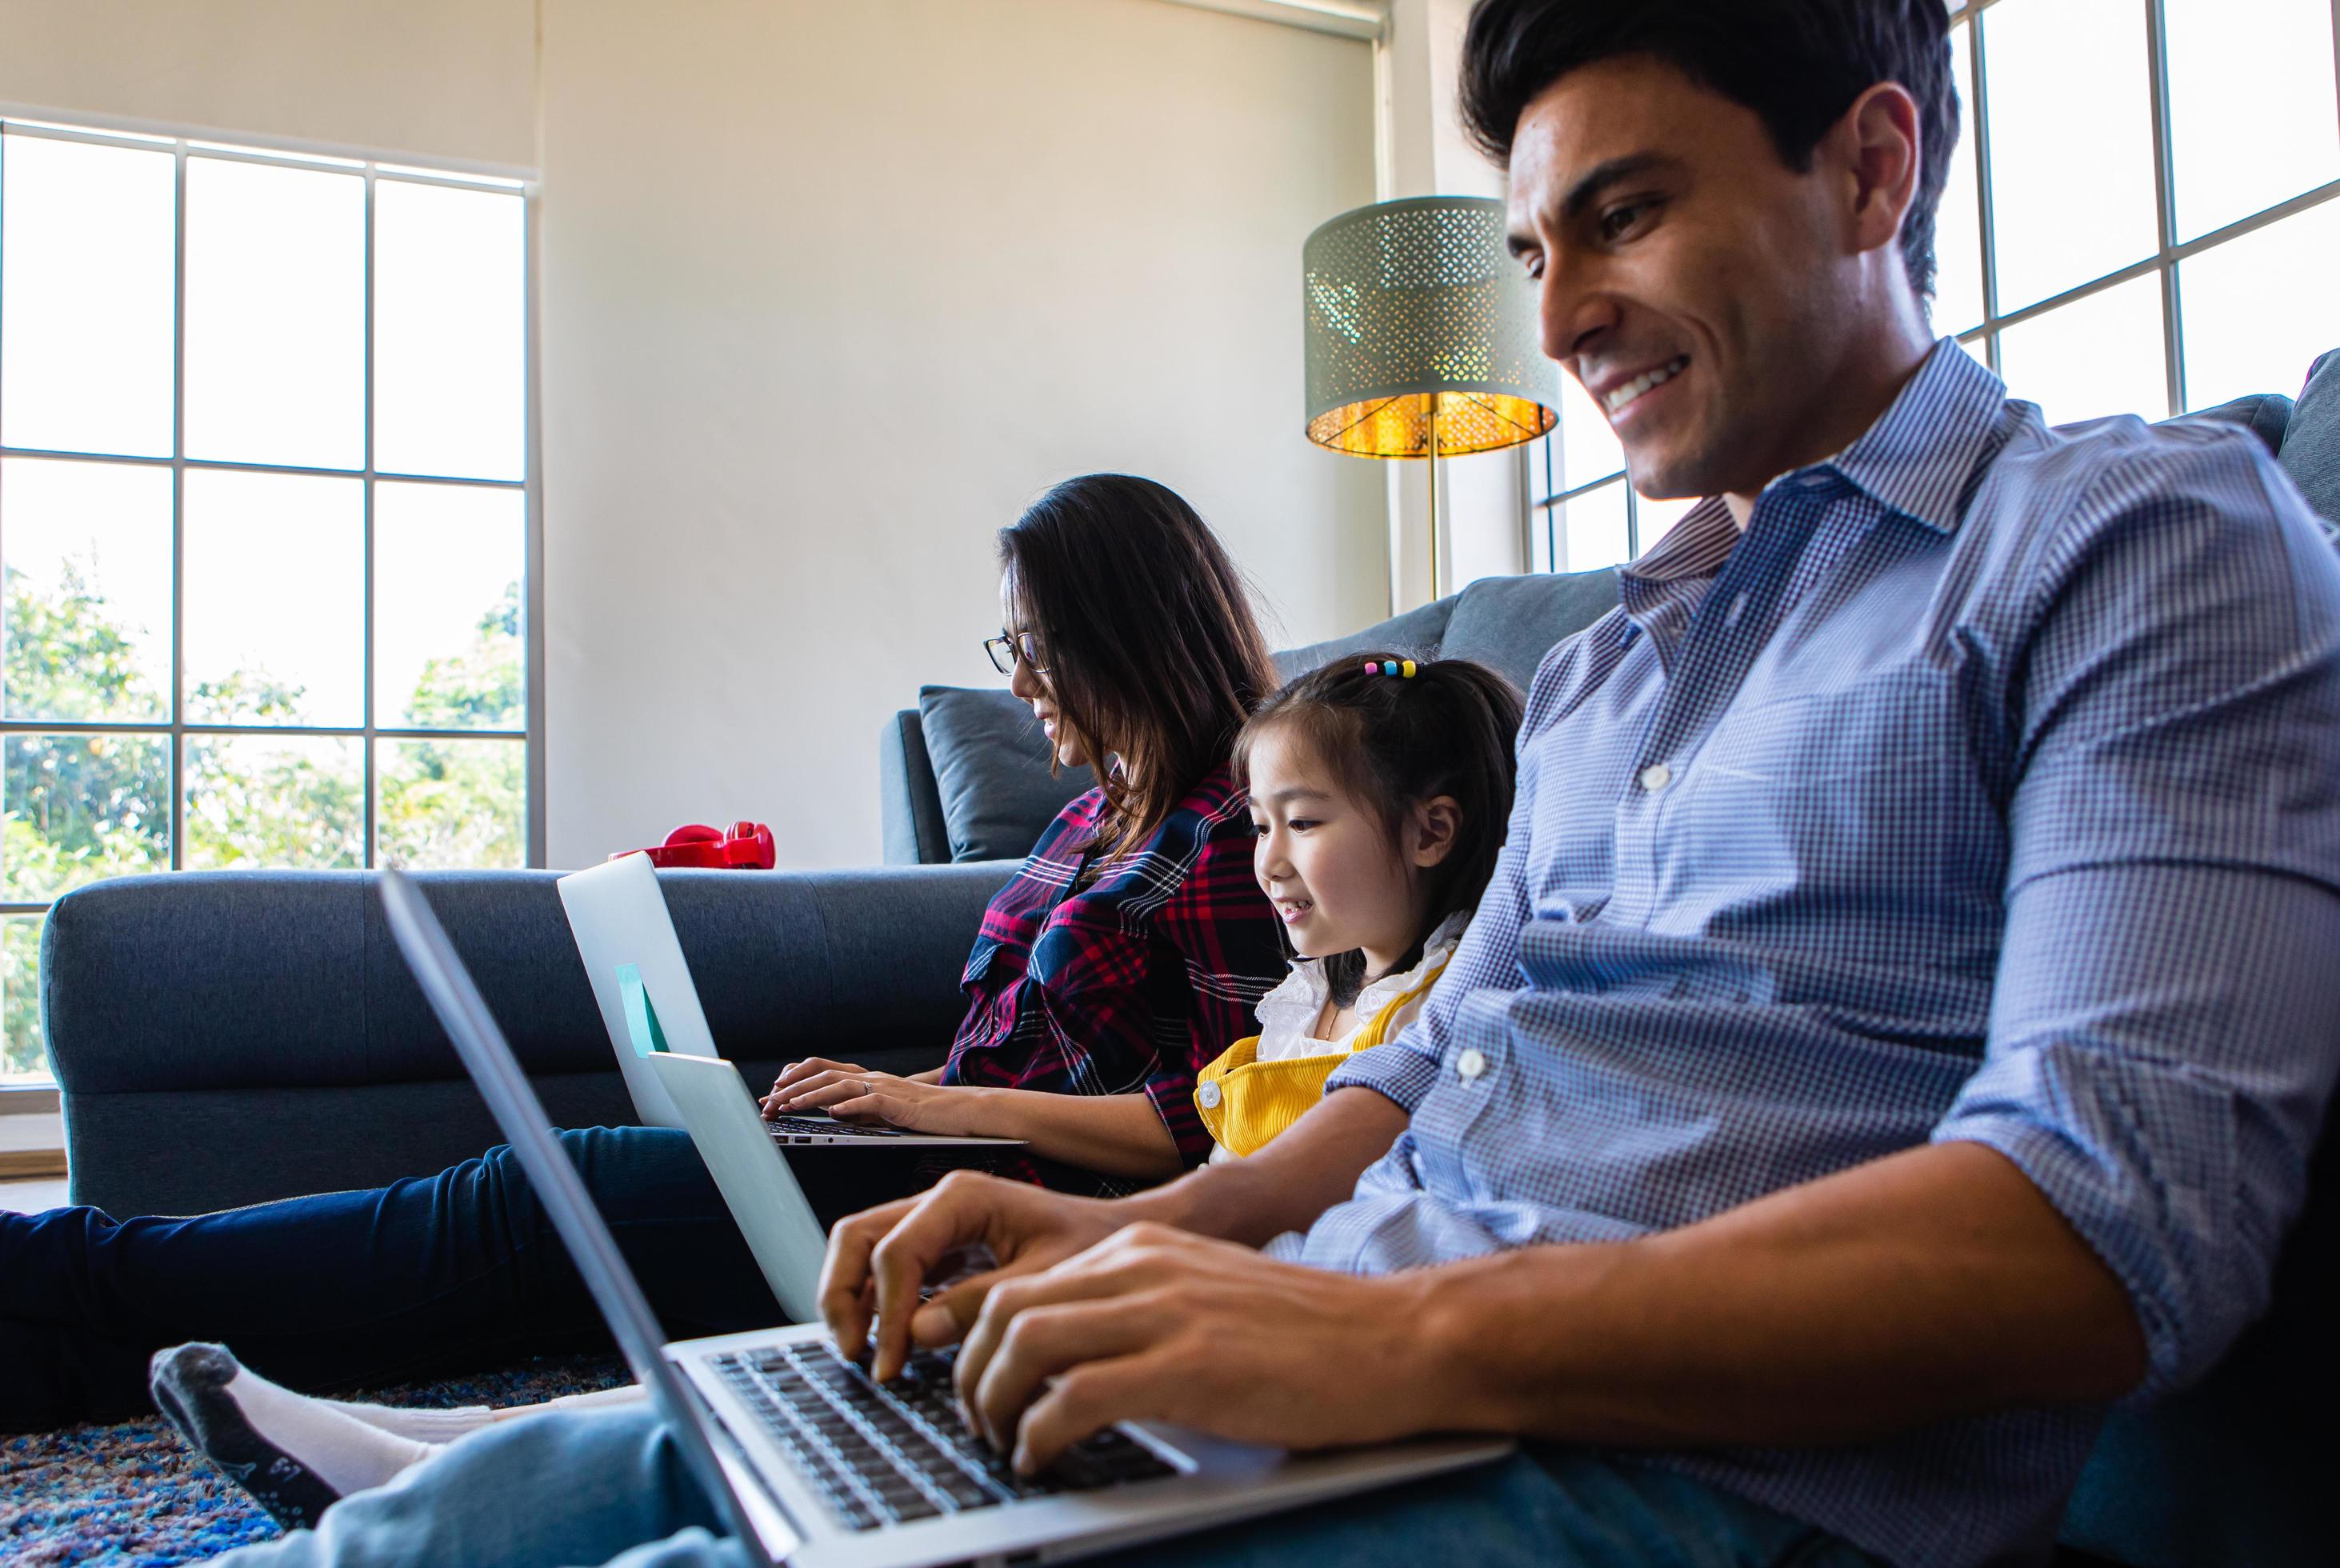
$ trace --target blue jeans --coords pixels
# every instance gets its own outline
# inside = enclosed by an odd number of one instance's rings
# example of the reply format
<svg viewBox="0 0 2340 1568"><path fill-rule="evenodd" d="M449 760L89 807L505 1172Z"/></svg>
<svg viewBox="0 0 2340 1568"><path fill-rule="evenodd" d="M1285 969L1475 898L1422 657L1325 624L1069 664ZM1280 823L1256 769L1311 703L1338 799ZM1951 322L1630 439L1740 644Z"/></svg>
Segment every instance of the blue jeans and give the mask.
<svg viewBox="0 0 2340 1568"><path fill-rule="evenodd" d="M372 1190L305 1197L193 1217L114 1219L89 1206L0 1216L0 1432L149 1412L146 1364L154 1350L196 1338L221 1341L263 1374L296 1388L317 1389L378 1384L534 1351L608 1341L598 1314L510 1149L501 1147L436 1175ZM659 1316L675 1337L764 1326L779 1320L776 1302L685 1133L630 1126L560 1134ZM809 1151L794 1167L822 1220L897 1195L913 1173L896 1150Z"/></svg>
<svg viewBox="0 0 2340 1568"><path fill-rule="evenodd" d="M1611 1463L1573 1449L1552 1452L1131 1550L1100 1560L1109 1564L1165 1563L1197 1568L1396 1568L1463 1555L1472 1568L1873 1568L1874 1559L1819 1530L1659 1467ZM730 1538L649 1408L555 1413L474 1433L389 1486L349 1498L328 1511L320 1527L229 1554L222 1568L404 1568L461 1563L482 1568L749 1568L749 1555Z"/></svg>

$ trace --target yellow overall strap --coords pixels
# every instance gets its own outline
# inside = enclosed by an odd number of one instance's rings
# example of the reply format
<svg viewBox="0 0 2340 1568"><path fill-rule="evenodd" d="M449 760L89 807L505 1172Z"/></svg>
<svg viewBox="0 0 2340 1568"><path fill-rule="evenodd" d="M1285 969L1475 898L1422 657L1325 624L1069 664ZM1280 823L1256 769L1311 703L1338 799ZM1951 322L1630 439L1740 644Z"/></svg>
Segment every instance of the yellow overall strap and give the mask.
<svg viewBox="0 0 2340 1568"><path fill-rule="evenodd" d="M1348 1049L1351 1054L1384 1043L1388 1030L1397 1013L1408 1004L1424 996L1444 971L1448 963L1443 962L1429 970L1418 983L1379 1010L1368 1027L1354 1038Z"/></svg>
<svg viewBox="0 0 2340 1568"><path fill-rule="evenodd" d="M1218 1143L1237 1155L1249 1156L1278 1135L1322 1098L1326 1078L1351 1054L1383 1043L1395 1017L1406 1005L1422 997L1444 970L1443 962L1429 971L1418 983L1385 1005L1344 1049L1262 1062L1256 1058L1259 1036L1240 1040L1198 1073L1195 1101L1201 1119Z"/></svg>

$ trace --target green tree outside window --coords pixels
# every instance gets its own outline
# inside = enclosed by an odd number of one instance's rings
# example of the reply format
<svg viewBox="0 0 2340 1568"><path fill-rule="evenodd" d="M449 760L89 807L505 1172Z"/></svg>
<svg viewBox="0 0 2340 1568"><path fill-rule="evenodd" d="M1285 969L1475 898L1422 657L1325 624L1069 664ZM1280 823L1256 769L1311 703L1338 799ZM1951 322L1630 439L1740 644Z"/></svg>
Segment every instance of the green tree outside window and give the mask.
<svg viewBox="0 0 2340 1568"><path fill-rule="evenodd" d="M170 754L168 734L14 732L0 746L0 897L11 902L44 902L100 878L171 867ZM183 864L191 868L353 867L364 865L362 747L355 739L279 737L260 733L186 738ZM378 739L377 849L381 860L415 866L518 866L525 863L525 748L506 739ZM5 688L11 710L64 720L124 711L168 711L136 666L139 630L124 625L70 561L53 585L12 570L5 581ZM426 665L396 724L406 728L518 728L524 715L521 597L517 581L481 615L471 646ZM17 915L0 927L0 1076L46 1071L37 1007L40 915ZM259 670L241 670L191 695L226 700L261 723L287 719L303 694Z"/></svg>

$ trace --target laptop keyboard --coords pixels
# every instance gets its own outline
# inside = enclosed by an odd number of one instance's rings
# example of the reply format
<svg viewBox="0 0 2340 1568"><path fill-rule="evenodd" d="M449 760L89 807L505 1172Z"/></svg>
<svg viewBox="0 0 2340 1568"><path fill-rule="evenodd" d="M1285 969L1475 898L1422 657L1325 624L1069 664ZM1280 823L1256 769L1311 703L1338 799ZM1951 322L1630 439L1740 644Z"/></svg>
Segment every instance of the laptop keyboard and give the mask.
<svg viewBox="0 0 2340 1568"><path fill-rule="evenodd" d="M878 1385L858 1365L839 1358L824 1341L712 1355L708 1362L752 1412L838 1521L850 1529L866 1530L1067 1491L1086 1491L1177 1474L1175 1467L1125 1434L1111 1428L1079 1444L1040 1477L1018 1477L1007 1460L962 1424L952 1389L950 1352L918 1354L893 1384Z"/></svg>
<svg viewBox="0 0 2340 1568"><path fill-rule="evenodd" d="M889 1126L841 1123L830 1118L781 1115L764 1117L765 1124L776 1140L784 1141L805 1136L863 1137L897 1137L911 1136L908 1130Z"/></svg>

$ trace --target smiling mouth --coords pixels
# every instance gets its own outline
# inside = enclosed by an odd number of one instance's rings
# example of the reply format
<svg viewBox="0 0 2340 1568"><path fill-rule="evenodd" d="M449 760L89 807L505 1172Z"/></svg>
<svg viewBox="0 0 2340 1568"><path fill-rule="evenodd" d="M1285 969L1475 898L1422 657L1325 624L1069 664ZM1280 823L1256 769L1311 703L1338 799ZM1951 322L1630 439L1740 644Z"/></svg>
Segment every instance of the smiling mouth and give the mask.
<svg viewBox="0 0 2340 1568"><path fill-rule="evenodd" d="M1690 357L1686 353L1621 384L1606 394L1603 404L1607 414L1612 421L1627 407L1647 392L1672 379L1689 366Z"/></svg>
<svg viewBox="0 0 2340 1568"><path fill-rule="evenodd" d="M1287 924L1295 923L1313 912L1315 904L1311 900L1276 899L1274 905L1280 916Z"/></svg>

